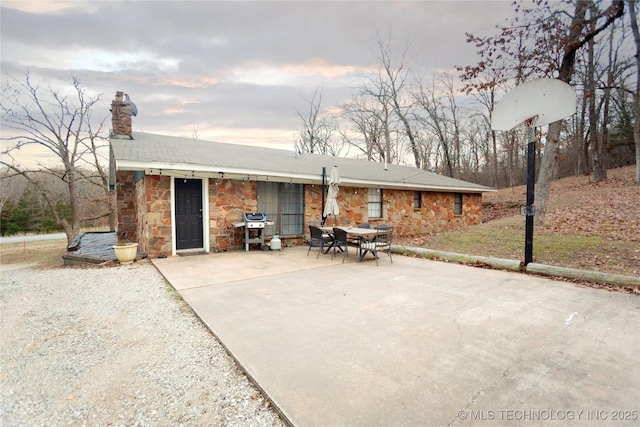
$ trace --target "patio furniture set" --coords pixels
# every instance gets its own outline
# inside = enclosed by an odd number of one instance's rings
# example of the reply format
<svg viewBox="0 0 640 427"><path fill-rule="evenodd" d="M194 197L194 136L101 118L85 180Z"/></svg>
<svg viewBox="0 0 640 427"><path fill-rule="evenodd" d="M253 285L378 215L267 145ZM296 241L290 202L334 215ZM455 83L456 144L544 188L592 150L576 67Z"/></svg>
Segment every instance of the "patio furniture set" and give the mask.
<svg viewBox="0 0 640 427"><path fill-rule="evenodd" d="M356 227L330 227L326 226L322 227L309 225L310 233L309 247L307 255L308 256L312 248L318 247L317 259L321 253L328 254L332 249L332 260L336 255L337 251L343 252L343 264L348 254L349 246L356 248L361 263L367 253L371 253L378 266L378 251L388 251L390 262L393 263L391 253L391 244L394 227L386 225L379 225L372 229L369 224L362 224Z"/></svg>

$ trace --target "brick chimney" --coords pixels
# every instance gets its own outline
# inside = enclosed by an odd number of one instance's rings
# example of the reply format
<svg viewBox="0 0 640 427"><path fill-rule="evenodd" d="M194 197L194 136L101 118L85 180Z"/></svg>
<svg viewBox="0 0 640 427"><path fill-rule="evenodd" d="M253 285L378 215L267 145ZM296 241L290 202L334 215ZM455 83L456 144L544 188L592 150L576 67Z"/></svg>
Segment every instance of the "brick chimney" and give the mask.
<svg viewBox="0 0 640 427"><path fill-rule="evenodd" d="M112 136L117 138L119 137L125 139L132 139L132 111L131 104L123 99L124 93L121 91L117 91L114 99L111 104L112 122Z"/></svg>

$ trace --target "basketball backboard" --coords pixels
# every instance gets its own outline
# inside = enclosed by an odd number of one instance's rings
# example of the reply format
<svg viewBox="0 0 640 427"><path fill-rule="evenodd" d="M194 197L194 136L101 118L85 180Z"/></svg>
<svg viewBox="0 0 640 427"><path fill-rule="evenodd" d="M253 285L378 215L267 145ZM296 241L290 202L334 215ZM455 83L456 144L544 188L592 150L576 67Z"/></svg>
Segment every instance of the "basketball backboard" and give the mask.
<svg viewBox="0 0 640 427"><path fill-rule="evenodd" d="M547 125L576 113L576 94L574 89L566 83L560 80L544 78L525 82L517 86L503 97L494 108L491 125L492 130L510 130L531 118L538 117L531 125L535 127Z"/></svg>

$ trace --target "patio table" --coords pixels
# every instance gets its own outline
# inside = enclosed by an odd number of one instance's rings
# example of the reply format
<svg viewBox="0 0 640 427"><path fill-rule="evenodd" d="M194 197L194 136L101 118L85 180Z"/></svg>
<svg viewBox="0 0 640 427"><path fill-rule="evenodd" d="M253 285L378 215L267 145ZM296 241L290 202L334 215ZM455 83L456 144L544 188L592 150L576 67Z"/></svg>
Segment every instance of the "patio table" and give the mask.
<svg viewBox="0 0 640 427"><path fill-rule="evenodd" d="M368 229L355 227L347 227L343 226L335 227L324 226L320 227L323 232L331 234L333 233L333 228L339 228L347 232L347 235L357 238L357 239L370 238L377 234L378 230L373 228ZM362 261L365 254L370 251L366 249L362 250L359 245L360 254L359 260Z"/></svg>

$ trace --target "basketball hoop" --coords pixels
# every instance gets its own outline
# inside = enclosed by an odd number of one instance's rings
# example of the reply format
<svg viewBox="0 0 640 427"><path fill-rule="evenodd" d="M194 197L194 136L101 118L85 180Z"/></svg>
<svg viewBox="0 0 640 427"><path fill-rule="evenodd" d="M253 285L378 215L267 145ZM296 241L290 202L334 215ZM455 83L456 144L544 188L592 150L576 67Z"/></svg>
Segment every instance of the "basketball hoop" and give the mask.
<svg viewBox="0 0 640 427"><path fill-rule="evenodd" d="M525 266L533 260L533 222L535 214L534 199L535 157L535 127L549 124L574 114L576 110L576 94L574 89L565 82L554 79L538 79L521 84L505 95L499 103L494 107L491 125L492 130L498 130L509 131L522 124L526 125L528 142L527 153L527 186L526 205L521 207L521 214L526 215L525 238Z"/></svg>
<svg viewBox="0 0 640 427"><path fill-rule="evenodd" d="M564 82L556 79L549 79L545 78L522 83L506 94L494 108L492 116L491 126L492 130L510 130L535 117L535 127L543 126L574 114L576 110L576 92L571 86Z"/></svg>

